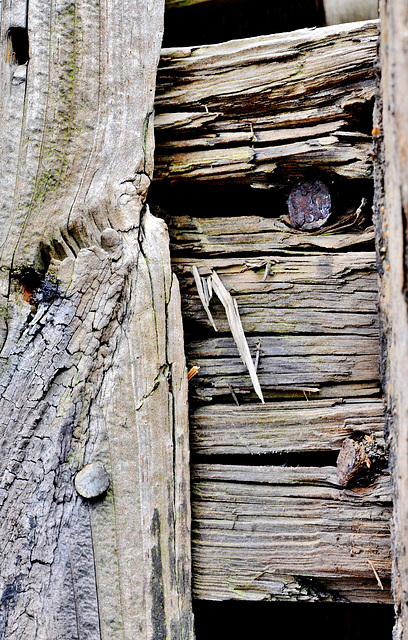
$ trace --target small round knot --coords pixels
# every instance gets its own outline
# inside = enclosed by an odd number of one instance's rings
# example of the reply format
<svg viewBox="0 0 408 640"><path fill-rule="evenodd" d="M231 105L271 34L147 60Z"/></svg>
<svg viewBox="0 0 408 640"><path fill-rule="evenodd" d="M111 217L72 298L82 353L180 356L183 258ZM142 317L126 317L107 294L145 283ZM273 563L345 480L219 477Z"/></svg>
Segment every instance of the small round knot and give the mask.
<svg viewBox="0 0 408 640"><path fill-rule="evenodd" d="M121 254L122 243L122 239L119 233L115 230L111 228L107 228L102 232L100 240L101 247L111 255L113 259L118 259Z"/></svg>

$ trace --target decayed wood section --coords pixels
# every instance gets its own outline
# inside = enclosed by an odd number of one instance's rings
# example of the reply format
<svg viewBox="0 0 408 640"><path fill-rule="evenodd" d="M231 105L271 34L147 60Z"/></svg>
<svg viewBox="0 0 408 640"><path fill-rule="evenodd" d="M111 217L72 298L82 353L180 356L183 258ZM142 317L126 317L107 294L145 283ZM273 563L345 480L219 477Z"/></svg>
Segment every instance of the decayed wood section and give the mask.
<svg viewBox="0 0 408 640"><path fill-rule="evenodd" d="M0 638L5 639L89 640L184 639L193 637L190 589L190 566L187 386L178 286L171 272L167 233L164 223L150 215L144 204L153 169L153 95L162 34L162 3L81 1L74 3L19 0L2 4L0 72L1 83L0 274L0 439L1 443L0 532ZM103 463L111 485L93 493L93 501L80 496L74 488L74 476L83 466ZM24 34L28 24L29 60L23 64L13 49L13 28Z"/></svg>
<svg viewBox="0 0 408 640"><path fill-rule="evenodd" d="M310 391L313 397L326 387L325 393L337 397L339 393L337 386L330 390L330 385L345 384L358 384L379 389L377 303L378 289L373 252L337 253L281 256L274 254L257 259L237 258L193 259L174 257L173 265L180 278L183 296L183 314L191 335L187 349L189 363L200 366L200 373L190 384L193 394L208 399L229 393L229 384L238 392L247 396L252 393L251 384L230 336L213 334L199 340L194 337L197 331L210 330L210 323L195 290L191 273L192 265L197 265L202 276L215 269L237 301L243 326L253 357L259 349L258 374L264 394L271 397L284 393ZM221 305L214 301L211 306L212 315L220 332L227 334L228 324ZM265 280L265 267L268 263L270 267Z"/></svg>
<svg viewBox="0 0 408 640"><path fill-rule="evenodd" d="M360 117L369 107L374 95L373 63L376 56L378 21L367 22L304 30L200 47L163 49L159 69L155 106L157 139L155 179L169 181L186 179L254 183L279 183L289 175L303 175L305 168L347 178L369 178L372 172L371 143L369 132L361 126Z"/></svg>
<svg viewBox="0 0 408 640"><path fill-rule="evenodd" d="M390 547L389 538L391 499L388 478L379 478L371 487L348 490L338 487L335 469L328 467L291 468L263 466L213 465L198 464L193 467L193 554L194 592L196 597L216 599L267 599L323 601L389 602Z"/></svg>
<svg viewBox="0 0 408 640"><path fill-rule="evenodd" d="M363 230L353 229L353 216L344 225L345 229L337 227L332 234L324 228L318 233L306 233L300 234L290 227L281 219L274 217L270 218L259 216L248 216L217 218L200 218L192 216L179 216L172 219L170 227L170 245L173 256L185 252L215 256L222 254L266 254L271 251L284 251L289 249L330 251L331 250L340 250L357 245L362 245L374 242L374 228L370 226Z"/></svg>
<svg viewBox="0 0 408 640"><path fill-rule="evenodd" d="M344 600L360 602L390 602L390 512L389 477L380 475L368 488L344 489L338 483L335 467L261 467L262 457L253 457L253 466L237 465L237 457L285 454L306 461L309 454L332 455L339 451L344 438L366 435L383 443L384 412L380 393L378 355L378 285L373 231L367 211L361 217L361 195L370 198L370 184L366 182L352 212L340 204L332 221L318 233L306 233L289 228L280 206L270 210L272 217L234 215L234 200L225 199L224 217L169 216L173 268L180 280L188 364L200 369L190 382L191 412L191 444L198 463L202 455L226 461L223 465L195 464L193 468L193 589L197 599L267 599ZM198 181L210 174L214 179L257 182L255 163L230 172L231 164L204 170L191 163L191 173L169 169L183 145L184 155L221 150L224 155L240 146L245 127L253 126L247 145L256 154L257 144L276 144L277 169L268 166L271 183L318 169L309 155L289 159L279 140L281 133L288 144L298 145L299 118L305 135L334 127L350 132L348 154L358 154L363 139L365 171L350 162L349 178L368 178L371 174L371 147L366 133L372 124L367 114L374 90L373 67L377 35L377 22L324 30L307 31L205 48L166 51L162 58L158 94L158 179L179 182L190 176ZM209 302L215 329L199 297L193 270L205 279L215 271L237 304L266 404L257 401L247 370L238 355L222 305L214 298ZM329 166L322 155L321 170L344 177L342 165ZM317 51L325 63L323 74L316 74ZM269 134L256 143L257 125ZM291 41L292 52L284 61L281 54ZM298 73L299 85L288 70L291 63ZM280 73L290 78L287 84L279 81ZM299 70L299 58L306 64Z"/></svg>
<svg viewBox="0 0 408 640"><path fill-rule="evenodd" d="M365 434L383 443L384 411L379 389L377 304L378 290L372 228L351 228L337 235L336 228L317 235L291 230L279 220L256 217L206 219L183 216L170 221L174 268L181 282L182 307L187 335L186 351L189 365L201 367L189 384L193 404L190 415L191 445L195 456L223 456L224 464L195 464L193 468L193 588L195 597L206 599L244 599L331 600L361 602L390 602L390 548L389 521L391 510L389 478L383 475L368 487L350 490L339 487L335 467L261 467L262 458L253 458L253 466L237 465L237 456L291 455L338 452L344 438ZM257 372L266 404L257 402L247 370L240 360L221 305L213 299L209 306L219 333L215 332L198 297L192 272L194 266L204 278L215 270L237 302L252 357L259 360ZM228 257L219 257L219 246L228 247ZM352 250L354 245L365 246L366 251ZM270 242L269 253L262 254L266 242ZM234 406L232 392L241 404ZM234 455L234 466L228 463L229 456ZM257 228L262 239L257 246ZM322 252L317 242L325 242Z"/></svg>
<svg viewBox="0 0 408 640"><path fill-rule="evenodd" d="M385 392L387 423L389 431L394 504L392 541L393 545L393 587L396 613L395 640L406 640L408 636L408 550L407 546L408 528L408 398L407 391L408 369L408 322L407 295L408 289L407 248L408 244L407 225L408 199L407 187L408 181L407 142L408 132L407 105L408 101L408 81L406 43L407 18L406 3L398 0L380 2L381 30L380 49L381 77L374 123L377 130L376 163L376 198L377 244L381 299L382 378Z"/></svg>

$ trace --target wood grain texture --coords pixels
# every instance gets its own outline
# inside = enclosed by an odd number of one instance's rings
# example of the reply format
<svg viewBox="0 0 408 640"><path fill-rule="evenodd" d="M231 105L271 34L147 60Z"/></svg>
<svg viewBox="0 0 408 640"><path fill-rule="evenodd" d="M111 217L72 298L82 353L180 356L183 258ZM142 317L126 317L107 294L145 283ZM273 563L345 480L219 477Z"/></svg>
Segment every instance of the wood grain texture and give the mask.
<svg viewBox="0 0 408 640"><path fill-rule="evenodd" d="M320 400L275 402L267 404L263 407L251 403L240 406L214 404L206 406L200 406L193 410L190 415L191 446L194 453L205 455L237 455L283 453L338 451L344 438L357 432L372 435L378 439L383 440L384 412L383 403L379 400L366 398L362 401Z"/></svg>
<svg viewBox="0 0 408 640"><path fill-rule="evenodd" d="M192 216L172 217L170 228L171 251L174 256L205 254L209 256L220 256L225 253L232 254L267 254L272 251L295 250L303 251L307 250L336 251L344 250L355 245L373 244L374 238L374 227L368 227L364 231L351 229L342 231L322 229L321 233L299 233L290 228L284 221L276 217L270 218L254 215L248 216L213 218L200 218Z"/></svg>
<svg viewBox="0 0 408 640"><path fill-rule="evenodd" d="M194 526L193 530L194 590L197 597L208 599L292 599L305 600L390 602L389 581L391 559L389 545L389 525L391 502L389 477L382 477L371 487L349 490L338 487L335 467L310 468L260 467L232 465L200 465L193 466L193 500ZM384 584L382 591L374 575L371 562Z"/></svg>
<svg viewBox="0 0 408 640"><path fill-rule="evenodd" d="M337 255L322 253L318 254L281 256L272 254L254 259L242 257L204 259L174 257L172 263L180 279L183 296L183 314L186 323L200 329L210 329L210 323L197 295L191 274L192 266L196 264L202 276L208 275L214 269L237 300L244 331L249 334L329 334L370 336L374 338L378 336L377 313L378 288L375 270L375 254L371 252L347 252ZM219 331L228 331L228 325L221 307L216 300L209 305ZM265 280L265 267L269 263L269 274Z"/></svg>
<svg viewBox="0 0 408 640"><path fill-rule="evenodd" d="M376 164L376 208L378 267L380 278L380 290L382 362L382 379L385 393L387 425L390 437L390 456L392 472L394 509L393 516L393 587L395 603L396 621L393 637L397 640L406 640L408 636L408 553L406 542L408 531L407 508L408 502L407 481L408 439L407 435L408 405L406 387L408 372L407 247L407 219L408 203L407 186L408 166L406 150L408 127L406 112L408 97L408 77L406 65L406 42L407 16L405 3L398 0L388 1L380 2L381 34L380 45L381 85L378 92L374 124L377 129Z"/></svg>
<svg viewBox="0 0 408 640"><path fill-rule="evenodd" d="M155 180L216 180L224 182L265 183L279 184L289 176L302 175L305 166L337 176L352 178L370 178L372 171L371 138L359 123L359 116L374 98L373 64L376 52L378 23L374 20L363 23L303 30L207 46L163 49L158 75L155 124L157 132L156 165Z"/></svg>
<svg viewBox="0 0 408 640"><path fill-rule="evenodd" d="M163 222L152 217L144 204L153 169L153 95L162 34L163 5L160 1L107 3L90 0L75 2L35 0L1 4L1 80L0 277L1 340L0 373L1 508L0 635L5 640L40 638L47 640L133 640L193 637L190 586L190 568L187 386L178 287L171 273L167 231ZM109 492L92 502L80 498L72 484L77 471L92 461L102 462L110 477ZM31 57L27 65L16 65L14 56L6 56L8 27L28 27Z"/></svg>

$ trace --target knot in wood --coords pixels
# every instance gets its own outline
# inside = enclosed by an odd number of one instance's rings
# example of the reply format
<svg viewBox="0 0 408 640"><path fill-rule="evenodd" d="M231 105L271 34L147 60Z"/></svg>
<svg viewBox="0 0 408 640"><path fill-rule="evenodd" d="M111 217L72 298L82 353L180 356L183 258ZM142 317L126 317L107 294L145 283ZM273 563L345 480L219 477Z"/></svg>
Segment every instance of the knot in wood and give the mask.
<svg viewBox="0 0 408 640"><path fill-rule="evenodd" d="M108 489L110 482L109 476L102 463L98 461L85 465L76 475L74 482L75 488L79 495L88 499L97 497L103 494Z"/></svg>
<svg viewBox="0 0 408 640"><path fill-rule="evenodd" d="M102 248L110 254L113 260L117 259L121 256L122 243L122 239L119 233L115 230L111 228L107 228L102 232L100 240Z"/></svg>
<svg viewBox="0 0 408 640"><path fill-rule="evenodd" d="M331 213L331 199L328 187L319 180L314 181L304 181L297 183L291 192L287 201L289 216L289 224L294 228L309 231L318 229L323 226L328 219Z"/></svg>

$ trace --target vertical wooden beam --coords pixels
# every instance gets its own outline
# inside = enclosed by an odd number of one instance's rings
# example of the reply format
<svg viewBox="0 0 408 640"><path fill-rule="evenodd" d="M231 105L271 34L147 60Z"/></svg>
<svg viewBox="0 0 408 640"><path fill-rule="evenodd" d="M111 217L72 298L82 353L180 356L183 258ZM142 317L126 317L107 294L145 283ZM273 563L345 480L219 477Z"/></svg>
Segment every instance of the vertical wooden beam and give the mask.
<svg viewBox="0 0 408 640"><path fill-rule="evenodd" d="M178 285L171 271L166 224L150 215L145 202L153 171L153 97L162 36L164 4L162 0L3 0L0 4L0 319L0 638L30 640L185 640L193 638L190 586L189 491L187 388ZM18 34L30 37L29 61L19 54Z"/></svg>
<svg viewBox="0 0 408 640"><path fill-rule="evenodd" d="M408 214L408 8L405 0L383 0L380 9L381 27L380 50L381 72L381 88L374 120L373 134L376 139L376 206L378 267L381 283L382 367L383 384L386 397L394 498L393 535L393 584L396 613L395 640L406 640L408 635L408 396Z"/></svg>

